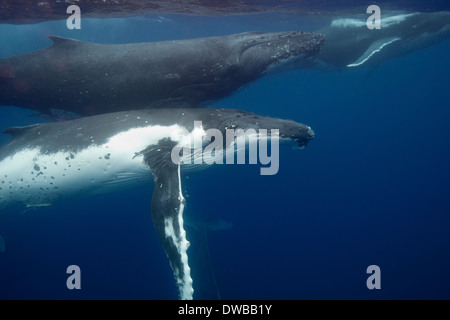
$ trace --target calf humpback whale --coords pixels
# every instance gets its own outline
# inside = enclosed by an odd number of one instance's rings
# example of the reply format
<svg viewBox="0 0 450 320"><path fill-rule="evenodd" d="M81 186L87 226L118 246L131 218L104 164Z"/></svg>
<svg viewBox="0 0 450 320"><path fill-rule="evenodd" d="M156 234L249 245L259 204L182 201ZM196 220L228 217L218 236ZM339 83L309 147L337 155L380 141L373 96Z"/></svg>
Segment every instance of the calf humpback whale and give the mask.
<svg viewBox="0 0 450 320"><path fill-rule="evenodd" d="M248 32L224 36L171 41L123 44L103 44L91 43L57 37L50 37L53 41L53 45L47 48L21 55L0 60L0 104L34 109L44 114L52 114L52 110L62 110L84 116L135 109L181 107L195 107L227 96L246 84L253 81L284 62L295 60L304 60L317 53L324 39L320 34L300 32Z"/></svg>
<svg viewBox="0 0 450 320"><path fill-rule="evenodd" d="M325 35L326 39L317 56L315 67L322 69L351 69L368 66L376 66L386 61L424 48L450 37L450 12L434 12L426 13L420 12L395 14L387 12L382 12L381 21L381 29L368 29L367 22L368 15L360 15L349 17L341 17L333 19L329 26L317 31Z"/></svg>
<svg viewBox="0 0 450 320"><path fill-rule="evenodd" d="M105 114L68 121L5 129L5 133L12 134L12 139L0 148L0 209L15 204L38 208L49 205L64 198L123 189L140 182L152 181L151 176L154 182L151 209L152 219L172 268L181 299L193 299L193 288L190 267L188 263L188 242L183 221L183 212L186 203L182 193L181 169L183 162L174 162L171 157L171 152L176 145L183 143L188 146L193 137L205 136L209 129L219 130L225 137L228 128L236 127L245 130L248 139L261 139L260 135L253 134L257 129L278 129L280 141L290 141L303 148L315 135L310 127L293 121L265 117L242 111L227 109L149 109ZM195 126L195 121L202 121L202 127ZM225 143L223 148L232 147ZM4 251L5 245L0 243Z"/></svg>

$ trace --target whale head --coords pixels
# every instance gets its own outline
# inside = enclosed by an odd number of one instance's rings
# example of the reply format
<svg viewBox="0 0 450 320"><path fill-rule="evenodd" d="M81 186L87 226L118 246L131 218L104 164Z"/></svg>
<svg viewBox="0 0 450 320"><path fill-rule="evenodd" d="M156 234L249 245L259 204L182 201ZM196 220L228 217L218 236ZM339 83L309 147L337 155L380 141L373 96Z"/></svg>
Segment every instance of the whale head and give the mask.
<svg viewBox="0 0 450 320"><path fill-rule="evenodd" d="M314 137L314 132L309 126L292 120L281 119L258 115L253 113L237 110L220 109L221 117L220 122L216 124L218 129L224 132L228 129L232 129L236 130L240 129L249 133L249 129L258 132L261 130L267 130L269 136L274 130L278 130L280 142L291 143L300 148L305 147Z"/></svg>
<svg viewBox="0 0 450 320"><path fill-rule="evenodd" d="M433 13L416 13L411 15L408 20L405 21L405 30L408 31L405 35L403 43L405 47L409 47L416 50L433 44L450 37L450 12L435 12ZM409 22L410 26L406 25L406 22Z"/></svg>
<svg viewBox="0 0 450 320"><path fill-rule="evenodd" d="M296 31L292 32L279 32L275 33L251 32L236 35L236 41L239 41L238 52L238 64L240 72L244 75L252 77L256 74L261 74L278 69L277 67L294 64L299 61L306 59L317 54L325 38L322 34Z"/></svg>

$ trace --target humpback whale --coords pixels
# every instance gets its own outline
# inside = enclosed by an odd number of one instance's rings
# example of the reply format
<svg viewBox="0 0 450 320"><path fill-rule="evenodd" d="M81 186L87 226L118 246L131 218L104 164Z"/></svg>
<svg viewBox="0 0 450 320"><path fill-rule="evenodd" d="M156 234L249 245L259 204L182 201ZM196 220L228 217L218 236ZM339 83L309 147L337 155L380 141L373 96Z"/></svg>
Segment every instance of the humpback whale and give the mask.
<svg viewBox="0 0 450 320"><path fill-rule="evenodd" d="M181 299L193 299L193 282L188 261L188 239L184 226L183 212L186 204L182 191L181 170L184 162L174 162L171 156L173 148L181 143L189 146L189 141L205 135L208 130L216 130L226 135L228 128L236 127L245 130L248 139L262 139L260 134L253 134L258 129L278 129L277 135L280 141L292 142L299 147L305 147L315 134L309 126L292 121L265 117L242 111L227 109L183 109L152 109L118 112L81 118L69 121L10 128L4 131L13 136L9 142L0 148L0 208L5 208L13 204L34 207L47 206L59 200L70 197L100 193L123 189L135 184L153 181L153 193L151 207L152 220L171 265ZM224 143L223 149L230 148L233 152L236 145ZM204 125L200 128L194 124L199 121Z"/></svg>
<svg viewBox="0 0 450 320"><path fill-rule="evenodd" d="M228 96L233 92L287 61L306 59L317 52L324 39L323 35L303 32L279 32L275 33L255 32L247 32L225 36L172 41L124 44L102 44L85 42L52 36L53 45L47 48L21 55L0 60L0 105L8 105L33 109L45 114L51 114L58 110L85 116L135 109L181 107L195 107Z"/></svg>
<svg viewBox="0 0 450 320"><path fill-rule="evenodd" d="M382 12L381 21L381 29L368 29L366 23L368 15L360 15L349 18L342 17L334 19L329 26L318 31L326 36L326 40L317 56L316 66L325 69L352 69L364 66L376 66L383 62L426 47L450 37L450 12L414 13L391 14Z"/></svg>

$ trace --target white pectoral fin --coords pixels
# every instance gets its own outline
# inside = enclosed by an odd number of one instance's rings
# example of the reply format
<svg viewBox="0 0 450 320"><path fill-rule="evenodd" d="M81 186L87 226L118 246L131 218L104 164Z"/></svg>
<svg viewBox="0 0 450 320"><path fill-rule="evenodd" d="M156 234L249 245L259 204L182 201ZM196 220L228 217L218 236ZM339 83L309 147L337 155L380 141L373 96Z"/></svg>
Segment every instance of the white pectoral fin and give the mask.
<svg viewBox="0 0 450 320"><path fill-rule="evenodd" d="M400 38L396 37L394 38L387 38L376 41L370 45L370 47L366 50L362 56L358 58L355 62L352 63L347 65L347 67L358 67L364 64L368 61L376 54L380 52L387 46L391 44L400 40L402 40Z"/></svg>
<svg viewBox="0 0 450 320"><path fill-rule="evenodd" d="M151 151L145 155L145 160L147 164L152 172L155 181L151 207L153 223L159 236L172 268L176 282L179 291L180 299L189 300L193 298L193 287L187 252L189 246L183 224L183 213L185 205L185 200L181 191L180 166L172 163L170 159L170 150L162 150L157 153L168 152L168 157L153 156Z"/></svg>

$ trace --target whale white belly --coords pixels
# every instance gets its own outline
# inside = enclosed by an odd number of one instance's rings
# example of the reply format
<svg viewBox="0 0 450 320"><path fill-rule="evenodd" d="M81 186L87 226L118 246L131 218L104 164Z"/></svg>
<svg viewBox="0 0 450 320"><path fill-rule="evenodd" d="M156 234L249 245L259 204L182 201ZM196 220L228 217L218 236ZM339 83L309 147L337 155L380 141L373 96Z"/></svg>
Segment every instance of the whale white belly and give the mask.
<svg viewBox="0 0 450 320"><path fill-rule="evenodd" d="M186 129L177 125L168 126L151 125L144 127L134 128L117 133L101 145L97 145L92 137L92 144L76 152L72 151L65 151L63 145L60 151L49 153L41 153L41 147L37 145L28 147L15 152L0 161L0 209L10 204L19 202L29 206L38 206L49 205L62 198L88 193L99 193L125 188L130 184L152 181L152 177L149 167L145 164L143 151L150 146L157 146L160 140L169 139L176 142L185 139L190 142L190 137Z"/></svg>
<svg viewBox="0 0 450 320"><path fill-rule="evenodd" d="M20 202L29 206L34 206L52 203L62 198L83 193L91 193L100 192L105 188L123 188L126 184L151 179L150 171L143 161L143 156L133 158L135 154L125 151L111 148L107 145L91 146L79 152L59 152L51 154L41 154L39 148L25 149L16 153L12 156L4 159L0 163L0 208L11 202Z"/></svg>

